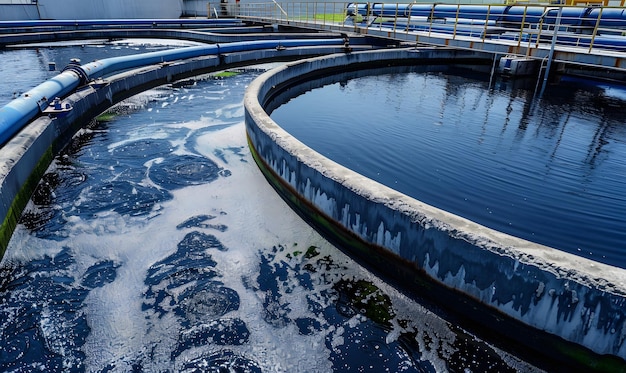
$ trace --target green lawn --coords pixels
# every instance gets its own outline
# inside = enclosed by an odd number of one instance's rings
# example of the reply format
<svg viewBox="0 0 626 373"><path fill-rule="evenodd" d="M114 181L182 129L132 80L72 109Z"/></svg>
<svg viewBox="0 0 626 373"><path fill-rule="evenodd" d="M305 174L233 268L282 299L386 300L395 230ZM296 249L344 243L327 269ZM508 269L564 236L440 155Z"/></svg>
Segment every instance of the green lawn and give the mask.
<svg viewBox="0 0 626 373"><path fill-rule="evenodd" d="M346 18L345 14L341 13L338 13L334 14L315 14L315 15L314 19L319 21L336 22L341 22Z"/></svg>

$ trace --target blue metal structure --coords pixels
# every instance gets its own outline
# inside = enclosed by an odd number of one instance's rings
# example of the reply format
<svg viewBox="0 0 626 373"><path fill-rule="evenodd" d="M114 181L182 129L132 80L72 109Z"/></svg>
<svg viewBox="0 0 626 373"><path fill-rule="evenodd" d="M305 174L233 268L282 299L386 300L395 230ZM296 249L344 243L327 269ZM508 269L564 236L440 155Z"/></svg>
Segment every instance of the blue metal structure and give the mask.
<svg viewBox="0 0 626 373"><path fill-rule="evenodd" d="M558 32L558 44L587 47L593 46L620 51L626 49L626 10L622 8L614 8L571 6L558 6L550 7L534 5L463 5L441 4L416 4L355 3L347 5L347 16L364 16L363 22L370 22L373 26L375 20L377 26L414 31L423 31L485 38L531 42L551 40L553 32Z"/></svg>
<svg viewBox="0 0 626 373"><path fill-rule="evenodd" d="M557 17L558 7L515 5L462 5L440 4L390 4L378 3L368 4L353 3L348 5L348 14L370 15L380 17L427 17L431 19L442 19L449 18L483 20L493 20L500 23L509 23L520 24L521 22L534 23L554 24ZM563 7L562 24L594 26L599 18L599 27L626 27L626 10L621 8L609 8L605 9L594 7Z"/></svg>

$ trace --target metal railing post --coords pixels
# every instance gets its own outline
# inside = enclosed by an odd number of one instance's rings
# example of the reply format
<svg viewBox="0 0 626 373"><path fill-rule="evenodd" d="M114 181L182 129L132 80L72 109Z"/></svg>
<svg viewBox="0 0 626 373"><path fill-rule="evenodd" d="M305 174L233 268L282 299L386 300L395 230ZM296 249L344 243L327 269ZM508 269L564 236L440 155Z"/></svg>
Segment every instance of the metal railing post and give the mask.
<svg viewBox="0 0 626 373"><path fill-rule="evenodd" d="M543 24L544 18L548 11L547 7L541 18L538 26L538 30L536 38L535 48L539 48L538 47L540 43L540 39L541 33L543 29Z"/></svg>
<svg viewBox="0 0 626 373"><path fill-rule="evenodd" d="M430 37L431 35L433 19L434 19L435 4L433 3L430 14L429 19L429 27L428 36Z"/></svg>
<svg viewBox="0 0 626 373"><path fill-rule="evenodd" d="M518 41L518 49L521 45L521 42L522 40L525 22L526 14L527 14L528 6L526 6L525 5L520 27L520 31Z"/></svg>
<svg viewBox="0 0 626 373"><path fill-rule="evenodd" d="M411 15L411 11L412 5L413 4L409 5L408 10L407 18L406 33L408 34L410 29Z"/></svg>
<svg viewBox="0 0 626 373"><path fill-rule="evenodd" d="M489 20L490 15L491 5L488 5L487 14L486 13L485 23L481 40L484 42L487 37L488 26Z"/></svg>
<svg viewBox="0 0 626 373"><path fill-rule="evenodd" d="M460 8L460 4L457 4L457 6L455 18L455 25L454 25L452 38L454 39L456 38L456 34L458 23Z"/></svg>
<svg viewBox="0 0 626 373"><path fill-rule="evenodd" d="M540 38L541 32L543 29L543 23L546 16L548 15L549 9L550 8L546 7L540 18L539 24L537 26L537 31L535 44L535 48L538 48L540 42ZM530 54L532 39L532 34L529 34L530 37L528 43L526 56L527 58Z"/></svg>
<svg viewBox="0 0 626 373"><path fill-rule="evenodd" d="M594 41L595 43L595 38L597 34L601 18L604 7L600 7L600 9L593 32L592 33L592 37L590 41L589 50L588 48L588 53L591 53L593 47Z"/></svg>
<svg viewBox="0 0 626 373"><path fill-rule="evenodd" d="M357 30L357 26L359 14L358 9L358 3L354 3L355 9L355 18L353 22L354 29L355 33Z"/></svg>
<svg viewBox="0 0 626 373"><path fill-rule="evenodd" d="M397 22L398 16L398 8L399 4L397 2L396 5L395 14L393 30L394 38L396 35Z"/></svg>
<svg viewBox="0 0 626 373"><path fill-rule="evenodd" d="M551 44L551 48L548 57L545 74L544 73L544 78L541 91L540 92L539 97L541 97L547 84L549 76L551 66L553 61L554 53L557 41L557 34L560 27L561 18L563 9L563 6L559 6L558 10L557 17L555 24L555 27Z"/></svg>
<svg viewBox="0 0 626 373"><path fill-rule="evenodd" d="M287 21L288 21L288 14L276 1L277 0L272 0L272 1L280 12L285 16Z"/></svg>
<svg viewBox="0 0 626 373"><path fill-rule="evenodd" d="M368 33L369 29L370 20L371 12L371 3L369 2L367 2L366 11L366 33Z"/></svg>

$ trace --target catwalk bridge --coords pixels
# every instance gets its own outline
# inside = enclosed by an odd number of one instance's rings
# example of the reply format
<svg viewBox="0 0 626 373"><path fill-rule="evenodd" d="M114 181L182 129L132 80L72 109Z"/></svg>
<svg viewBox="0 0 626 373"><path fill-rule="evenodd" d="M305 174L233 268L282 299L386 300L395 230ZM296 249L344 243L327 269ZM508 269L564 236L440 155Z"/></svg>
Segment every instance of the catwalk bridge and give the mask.
<svg viewBox="0 0 626 373"><path fill-rule="evenodd" d="M624 80L626 76L626 15L623 1L571 0L568 5L525 3L483 5L461 4L297 2L231 3L225 0L220 3L208 3L206 14L213 18L208 25L206 19L185 19L133 20L125 19L90 21L71 20L59 21L24 21L0 22L0 48L21 43L27 43L99 38L150 37L193 40L201 42L221 43L234 40L243 41L266 37L271 28L304 31L297 37L310 37L317 32L341 33L347 37L366 36L378 38L389 43L422 46L443 46L492 53L497 61L513 73L539 72L545 76L550 67L568 73L615 80Z"/></svg>
<svg viewBox="0 0 626 373"><path fill-rule="evenodd" d="M520 58L538 62L542 72L551 65L561 70L576 71L602 78L623 79L626 66L626 14L623 2L607 7L604 2L585 1L571 3L576 5L534 4L518 2L511 5L466 5L444 4L353 3L348 5L337 3L280 3L244 4L230 11L236 13L240 19L255 22L346 33L364 34L417 45L432 45L491 52L497 57Z"/></svg>

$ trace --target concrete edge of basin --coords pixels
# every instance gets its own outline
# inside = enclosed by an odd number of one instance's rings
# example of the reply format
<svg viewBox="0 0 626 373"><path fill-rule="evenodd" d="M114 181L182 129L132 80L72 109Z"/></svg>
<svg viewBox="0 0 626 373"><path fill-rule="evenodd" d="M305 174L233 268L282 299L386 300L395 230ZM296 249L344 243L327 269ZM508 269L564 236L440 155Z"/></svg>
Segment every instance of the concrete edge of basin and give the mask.
<svg viewBox="0 0 626 373"><path fill-rule="evenodd" d="M626 311L624 307L626 291L626 270L590 260L504 234L425 204L362 176L324 157L289 134L270 118L264 108L280 88L314 77L361 66L437 63L484 58L477 52L430 48L421 51L410 48L339 54L293 62L263 74L249 86L244 99L246 129L250 148L255 160L269 181L290 205L326 236L374 267L393 266L390 274L408 291L423 282L440 287L432 295L442 290L461 297L450 296L448 307L468 307L463 298L480 309L474 312L479 319L483 310L496 311L492 321L498 319L497 313L541 335L555 336L545 353L561 353L563 359L598 370L624 368L626 353ZM560 340L565 340L568 347L558 346Z"/></svg>

